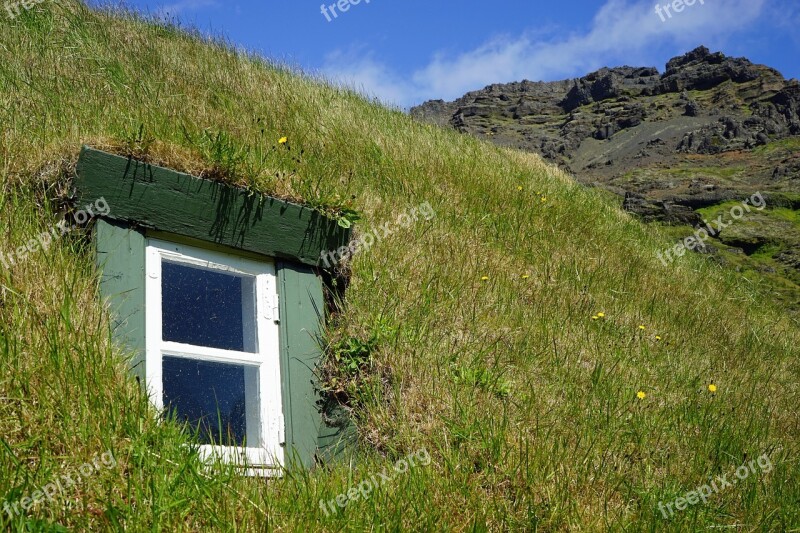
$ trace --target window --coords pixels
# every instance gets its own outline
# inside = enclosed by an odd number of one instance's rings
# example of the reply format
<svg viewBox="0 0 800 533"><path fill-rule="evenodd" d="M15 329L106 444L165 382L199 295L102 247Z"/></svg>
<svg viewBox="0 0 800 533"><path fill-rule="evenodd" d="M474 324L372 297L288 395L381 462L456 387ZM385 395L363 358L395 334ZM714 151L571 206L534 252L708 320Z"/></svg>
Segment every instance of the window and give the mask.
<svg viewBox="0 0 800 533"><path fill-rule="evenodd" d="M108 306L114 343L129 355L130 369L159 409L168 409L198 430L203 454L250 466L245 474L275 476L277 467L312 466L355 448L356 432L347 412L324 400L319 390L317 369L323 355L321 339L326 310L324 292L325 274L317 270L322 253L349 245L352 231L311 208L214 181L206 180L136 160L83 147L77 166L75 184L79 203L105 199L111 210L97 218L93 233L100 277L100 294Z"/></svg>
<svg viewBox="0 0 800 533"><path fill-rule="evenodd" d="M150 238L146 248L146 333L146 382L155 407L169 411L197 431L204 457L219 456L226 461L259 468L274 468L282 466L285 427L282 412L277 278L274 261L261 262Z"/></svg>

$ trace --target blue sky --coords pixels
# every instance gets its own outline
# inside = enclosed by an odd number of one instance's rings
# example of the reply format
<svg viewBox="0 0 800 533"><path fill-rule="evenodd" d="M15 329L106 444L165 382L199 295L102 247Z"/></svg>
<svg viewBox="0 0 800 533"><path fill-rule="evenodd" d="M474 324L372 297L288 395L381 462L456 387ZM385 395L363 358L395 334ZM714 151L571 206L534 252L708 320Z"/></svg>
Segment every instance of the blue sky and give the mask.
<svg viewBox="0 0 800 533"><path fill-rule="evenodd" d="M662 72L666 61L701 44L733 56L743 56L778 69L788 78L800 78L800 6L796 0L695 0L692 6L684 5L680 12L656 13L655 5L672 4L666 0L496 0L492 1L362 0L356 5L348 4L358 0L342 0L348 11L322 14L322 0L128 0L133 8L164 16L168 14L207 33L223 34L233 43L349 85L386 102L406 107L437 98L449 100L489 84L522 80L546 81L578 77L603 66L655 66ZM337 0L325 0L330 7Z"/></svg>

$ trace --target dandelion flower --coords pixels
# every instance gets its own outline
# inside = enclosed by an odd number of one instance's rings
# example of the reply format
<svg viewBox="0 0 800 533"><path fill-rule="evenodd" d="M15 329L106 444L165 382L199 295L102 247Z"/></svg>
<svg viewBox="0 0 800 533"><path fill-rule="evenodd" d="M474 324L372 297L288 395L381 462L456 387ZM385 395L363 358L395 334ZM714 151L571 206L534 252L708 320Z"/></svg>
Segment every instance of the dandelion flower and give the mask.
<svg viewBox="0 0 800 533"><path fill-rule="evenodd" d="M590 318L593 320L597 320L600 318L596 315L595 315Z"/></svg>
<svg viewBox="0 0 800 533"><path fill-rule="evenodd" d="M638 329L640 330L644 330L647 328L643 325L639 325Z"/></svg>
<svg viewBox="0 0 800 533"><path fill-rule="evenodd" d="M547 200L548 199L544 196L541 197L541 202L546 202Z"/></svg>
<svg viewBox="0 0 800 533"><path fill-rule="evenodd" d="M656 341L661 341L662 339L662 337L657 335L656 338L655 336Z"/></svg>
<svg viewBox="0 0 800 533"><path fill-rule="evenodd" d="M604 318L605 316L606 315L602 312L598 312L597 315L600 318Z"/></svg>
<svg viewBox="0 0 800 533"><path fill-rule="evenodd" d="M524 274L520 277L522 277L522 279L529 279L530 277L530 275L528 274Z"/></svg>
<svg viewBox="0 0 800 533"><path fill-rule="evenodd" d="M489 279L489 277L487 276L482 276L481 280L484 281L490 280Z"/></svg>
<svg viewBox="0 0 800 533"><path fill-rule="evenodd" d="M288 142L288 138L285 136L283 137L281 137L278 142L280 143L278 144L286 144Z"/></svg>
<svg viewBox="0 0 800 533"><path fill-rule="evenodd" d="M717 391L717 387L714 383L708 385L708 389L711 393L715 393Z"/></svg>
<svg viewBox="0 0 800 533"><path fill-rule="evenodd" d="M518 192L519 191L522 191L523 189L523 185L522 187L521 185L517 187Z"/></svg>
<svg viewBox="0 0 800 533"><path fill-rule="evenodd" d="M645 392L640 390L640 391L637 392L637 398L641 400L645 399L646 398L646 394Z"/></svg>

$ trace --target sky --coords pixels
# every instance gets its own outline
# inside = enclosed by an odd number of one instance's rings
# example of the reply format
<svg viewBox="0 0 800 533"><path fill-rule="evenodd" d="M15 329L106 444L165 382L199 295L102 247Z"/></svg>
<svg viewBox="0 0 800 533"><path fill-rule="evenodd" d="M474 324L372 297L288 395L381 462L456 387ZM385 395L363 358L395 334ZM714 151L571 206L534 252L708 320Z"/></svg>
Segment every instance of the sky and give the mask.
<svg viewBox="0 0 800 533"><path fill-rule="evenodd" d="M236 45L353 88L386 104L407 108L430 99L452 100L490 84L524 80L549 81L579 77L604 66L655 66L662 72L667 61L700 45L778 69L786 78L800 78L800 3L795 0L677 0L677 7L666 0L458 0L337 0L324 0L200 0L127 0L129 7L163 18L172 17L207 34L222 36Z"/></svg>

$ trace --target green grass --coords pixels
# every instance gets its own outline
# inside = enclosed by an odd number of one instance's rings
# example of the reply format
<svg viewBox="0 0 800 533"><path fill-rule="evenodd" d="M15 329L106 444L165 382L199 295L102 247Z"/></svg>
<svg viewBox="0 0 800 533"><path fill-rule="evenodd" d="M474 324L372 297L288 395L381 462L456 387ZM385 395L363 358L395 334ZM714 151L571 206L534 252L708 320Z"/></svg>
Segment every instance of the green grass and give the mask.
<svg viewBox="0 0 800 533"><path fill-rule="evenodd" d="M786 154L800 150L800 140L796 137L790 137L781 140L768 143L762 146L756 147L753 151L757 154L769 155L774 154L777 152L786 152Z"/></svg>
<svg viewBox="0 0 800 533"><path fill-rule="evenodd" d="M787 208L777 208L770 210L771 215L779 219L789 222L793 224L800 230L800 211L795 210Z"/></svg>
<svg viewBox="0 0 800 533"><path fill-rule="evenodd" d="M704 166L700 167L688 166L683 166L679 168L671 168L662 170L665 174L674 175L681 177L693 178L707 176L728 179L744 174L748 170L744 167L737 166L727 167L720 167Z"/></svg>
<svg viewBox="0 0 800 533"><path fill-rule="evenodd" d="M0 20L0 197L0 251L9 252L58 221L81 143L125 151L195 174L222 176L260 191L323 206L351 198L364 227L373 227L422 202L431 202L437 217L390 237L355 259L344 312L334 321L336 339L370 339L368 364L390 376L385 391L364 397L357 410L361 448L351 461L306 471L292 470L278 480L241 479L224 467L204 467L175 424L160 421L125 370L125 355L109 343L109 320L97 296L97 275L87 238L75 234L0 275L0 496L12 503L110 448L118 462L55 501L0 525L14 531L52 531L57 523L74 530L185 531L265 531L701 530L714 526L766 531L787 530L800 524L800 477L797 415L800 329L761 295L759 278L722 269L692 253L665 267L656 257L671 241L630 218L601 193L580 186L533 155L504 150L457 133L414 122L404 114L172 27L154 25L128 16L99 14L67 0L41 3L15 20ZM665 521L657 507L766 452L775 469L754 475ZM319 506L422 448L432 459L332 515ZM223 141L231 158L218 158L208 144ZM353 357L365 355L344 345L342 358ZM286 135L292 151L278 149L277 140Z"/></svg>

